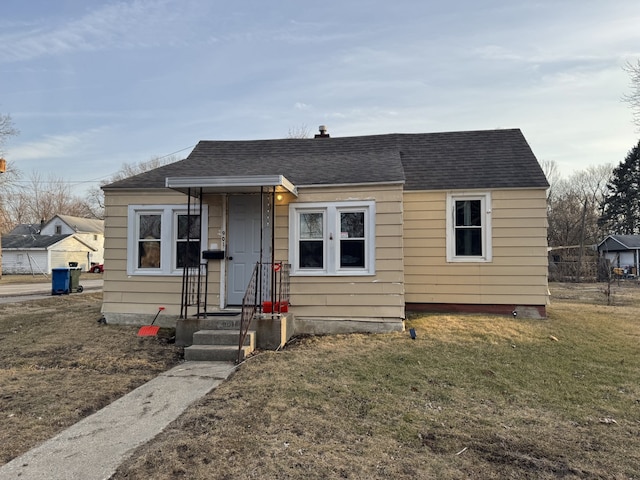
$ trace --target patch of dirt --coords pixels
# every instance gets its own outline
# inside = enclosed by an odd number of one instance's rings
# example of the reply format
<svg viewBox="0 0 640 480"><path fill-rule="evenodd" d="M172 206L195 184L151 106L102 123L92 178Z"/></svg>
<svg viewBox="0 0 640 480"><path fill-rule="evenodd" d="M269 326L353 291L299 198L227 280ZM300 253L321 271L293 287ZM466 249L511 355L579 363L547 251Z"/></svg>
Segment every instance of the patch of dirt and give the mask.
<svg viewBox="0 0 640 480"><path fill-rule="evenodd" d="M411 321L418 334L414 341L407 334L311 336L295 340L278 352L263 352L246 360L231 378L195 404L152 441L136 450L111 479L198 479L272 478L277 479L406 479L513 478L534 479L635 478L640 470L640 367L636 360L640 326L635 305L640 305L640 288L633 282L614 287L612 306L603 301L600 284L551 284L552 302L547 321L485 316L429 315ZM181 350L167 342L171 332L161 330L161 337L137 338L137 328L99 325L100 294L81 294L0 307L0 463L4 463L181 361Z"/></svg>
<svg viewBox="0 0 640 480"><path fill-rule="evenodd" d="M47 299L0 305L0 445L0 465L5 463L108 404L181 361L183 351L169 342L172 330L162 330L158 337L137 337L137 328L102 324L97 321L100 317L101 293L84 294L52 297Z"/></svg>

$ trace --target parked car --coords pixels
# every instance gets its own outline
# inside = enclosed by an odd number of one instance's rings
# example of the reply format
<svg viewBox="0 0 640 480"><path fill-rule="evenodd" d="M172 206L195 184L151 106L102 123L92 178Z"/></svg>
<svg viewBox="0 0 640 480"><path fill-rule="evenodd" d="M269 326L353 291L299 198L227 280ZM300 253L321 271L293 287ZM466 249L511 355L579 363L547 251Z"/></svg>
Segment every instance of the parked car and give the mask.
<svg viewBox="0 0 640 480"><path fill-rule="evenodd" d="M102 264L96 264L98 265L93 265L90 270L90 272L95 273L103 273L104 271L104 265Z"/></svg>

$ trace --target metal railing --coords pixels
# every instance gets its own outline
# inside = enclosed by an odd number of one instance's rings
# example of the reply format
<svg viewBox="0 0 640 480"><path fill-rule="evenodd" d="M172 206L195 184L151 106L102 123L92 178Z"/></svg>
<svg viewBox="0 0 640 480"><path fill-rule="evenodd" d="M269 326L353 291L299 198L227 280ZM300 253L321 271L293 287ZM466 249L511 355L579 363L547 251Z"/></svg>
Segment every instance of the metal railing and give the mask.
<svg viewBox="0 0 640 480"><path fill-rule="evenodd" d="M272 263L262 263L258 262L255 266L248 286L243 297L238 350L238 364L242 359L242 349L252 321L259 310L262 315L269 314L273 316L280 315L288 312L290 289L290 265L282 262Z"/></svg>
<svg viewBox="0 0 640 480"><path fill-rule="evenodd" d="M207 305L208 275L208 266L205 262L197 266L184 267L182 279L182 292L180 318L184 319L188 317L188 308L196 306L196 317L200 318L201 314L206 316Z"/></svg>

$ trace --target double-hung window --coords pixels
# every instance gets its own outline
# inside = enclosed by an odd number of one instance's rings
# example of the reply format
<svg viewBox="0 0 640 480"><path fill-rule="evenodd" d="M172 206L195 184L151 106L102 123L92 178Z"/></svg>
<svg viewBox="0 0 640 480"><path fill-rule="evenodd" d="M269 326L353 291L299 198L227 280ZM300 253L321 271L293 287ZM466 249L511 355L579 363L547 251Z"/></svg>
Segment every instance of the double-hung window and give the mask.
<svg viewBox="0 0 640 480"><path fill-rule="evenodd" d="M492 258L491 219L491 197L489 193L482 194L448 194L447 199L447 262L490 262Z"/></svg>
<svg viewBox="0 0 640 480"><path fill-rule="evenodd" d="M135 217L136 251L135 256L137 269L162 269L162 264L161 254L162 246L162 233L163 215L161 211L152 211L138 212Z"/></svg>
<svg viewBox="0 0 640 480"><path fill-rule="evenodd" d="M206 245L207 217L207 207L203 205L203 218L200 218L199 212L188 213L185 205L130 205L128 211L128 248L127 273L131 275L139 274L154 275L163 275L180 274L185 266L199 266L202 246Z"/></svg>
<svg viewBox="0 0 640 480"><path fill-rule="evenodd" d="M175 258L176 268L182 268L186 266L197 266L200 262L201 247L200 234L201 230L200 221L200 216L196 214L187 215L187 213L174 212L174 224L177 227L173 229L175 236L174 240L175 246Z"/></svg>
<svg viewBox="0 0 640 480"><path fill-rule="evenodd" d="M290 241L289 248L292 273L298 275L370 275L375 273L375 203L371 201L364 202L346 202L290 204Z"/></svg>

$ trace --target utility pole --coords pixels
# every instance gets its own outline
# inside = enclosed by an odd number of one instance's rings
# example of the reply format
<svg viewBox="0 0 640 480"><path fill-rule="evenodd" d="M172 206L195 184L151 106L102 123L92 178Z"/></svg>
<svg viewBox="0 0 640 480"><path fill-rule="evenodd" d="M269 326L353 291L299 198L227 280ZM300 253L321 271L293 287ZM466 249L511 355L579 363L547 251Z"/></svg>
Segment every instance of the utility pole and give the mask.
<svg viewBox="0 0 640 480"><path fill-rule="evenodd" d="M0 174L5 173L6 171L6 161L4 158L0 158ZM0 233L0 279L2 276L2 268L1 255L2 251L1 244L1 231Z"/></svg>

